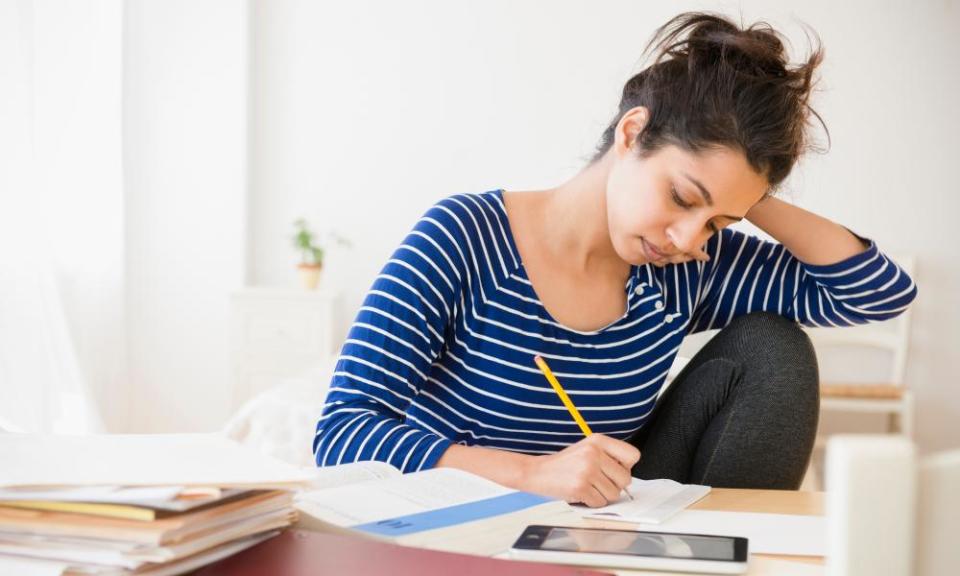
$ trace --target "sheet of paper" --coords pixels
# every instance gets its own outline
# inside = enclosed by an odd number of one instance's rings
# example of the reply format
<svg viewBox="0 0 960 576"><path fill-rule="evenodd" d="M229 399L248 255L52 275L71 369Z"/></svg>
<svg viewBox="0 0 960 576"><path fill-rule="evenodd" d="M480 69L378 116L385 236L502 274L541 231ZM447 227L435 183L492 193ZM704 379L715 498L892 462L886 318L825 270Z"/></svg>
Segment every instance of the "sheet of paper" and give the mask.
<svg viewBox="0 0 960 576"><path fill-rule="evenodd" d="M263 534L258 534L236 541L231 542L183 559L159 565L152 569L146 569L137 573L145 576L174 576L187 573L191 571L224 558L228 557L278 535L281 531L273 531Z"/></svg>
<svg viewBox="0 0 960 576"><path fill-rule="evenodd" d="M754 556L750 558L748 576L821 576L825 574L825 566L816 564L762 557L763 556Z"/></svg>
<svg viewBox="0 0 960 576"><path fill-rule="evenodd" d="M152 486L174 485L293 487L305 485L312 477L310 473L260 453L252 448L242 446L219 434L92 435L64 436L24 434L2 434L0 440L0 487L27 486L47 487L68 485L79 486L103 485Z"/></svg>
<svg viewBox="0 0 960 576"><path fill-rule="evenodd" d="M0 501L16 501L31 500L73 502L94 502L135 505L145 502L167 501L175 499L184 488L179 486L141 487L101 486L91 486L74 488L58 488L46 490L15 488L0 489Z"/></svg>
<svg viewBox="0 0 960 576"><path fill-rule="evenodd" d="M756 556L752 556L749 561L746 576L823 576L825 572L825 566L821 565ZM597 567L598 570L608 571L621 576L703 576L704 573L672 572L640 570L615 569ZM494 555L494 558L511 559L510 553L505 550Z"/></svg>
<svg viewBox="0 0 960 576"><path fill-rule="evenodd" d="M0 555L0 574L8 575L27 576L59 576L68 568L68 564L60 562L8 557Z"/></svg>
<svg viewBox="0 0 960 576"><path fill-rule="evenodd" d="M803 556L824 556L826 548L825 536L826 528L825 516L813 516L716 511L694 510L686 510L663 523L653 526L636 525L637 530L648 531L736 536L749 538L749 553L796 555Z"/></svg>
<svg viewBox="0 0 960 576"><path fill-rule="evenodd" d="M49 560L71 564L86 563L131 569L139 567L143 562L129 559L119 552L108 550L99 550L92 548L83 549L71 548L62 548L51 545L40 545L6 544L0 541L0 555L5 554L27 557L33 557L39 560ZM17 572L2 572L6 574L20 574Z"/></svg>
<svg viewBox="0 0 960 576"><path fill-rule="evenodd" d="M604 507L592 508L581 506L576 507L584 517L643 523L660 523L680 512L709 493L711 487L696 485L685 485L668 479L644 480L634 478L628 488L632 500L621 494L619 501Z"/></svg>
<svg viewBox="0 0 960 576"><path fill-rule="evenodd" d="M377 461L363 461L336 466L319 468L314 467L308 470L313 476L308 489L321 489L376 480L380 480L393 477L398 477L402 474L398 469L386 463Z"/></svg>
<svg viewBox="0 0 960 576"><path fill-rule="evenodd" d="M412 514L506 494L512 491L493 482L450 468L436 468L424 472L392 478L373 483L362 483L300 493L297 497L297 508L314 517L343 526L349 526Z"/></svg>

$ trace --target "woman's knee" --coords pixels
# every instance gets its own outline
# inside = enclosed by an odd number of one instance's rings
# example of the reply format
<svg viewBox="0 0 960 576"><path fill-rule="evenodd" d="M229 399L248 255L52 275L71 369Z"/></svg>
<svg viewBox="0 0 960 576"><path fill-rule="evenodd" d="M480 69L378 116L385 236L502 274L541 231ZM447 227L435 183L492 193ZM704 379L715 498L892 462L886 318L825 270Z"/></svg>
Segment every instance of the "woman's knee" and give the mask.
<svg viewBox="0 0 960 576"><path fill-rule="evenodd" d="M785 361L794 364L808 364L816 366L816 355L811 340L804 330L795 322L782 316L768 312L755 312L735 318L721 333L731 330L731 336L742 345L749 356L779 363Z"/></svg>
<svg viewBox="0 0 960 576"><path fill-rule="evenodd" d="M809 337L798 324L784 317L769 312L756 312L736 318L717 335L720 355L734 357L757 384L762 384L769 399L785 400L799 401L812 407L819 405L819 378L816 354Z"/></svg>

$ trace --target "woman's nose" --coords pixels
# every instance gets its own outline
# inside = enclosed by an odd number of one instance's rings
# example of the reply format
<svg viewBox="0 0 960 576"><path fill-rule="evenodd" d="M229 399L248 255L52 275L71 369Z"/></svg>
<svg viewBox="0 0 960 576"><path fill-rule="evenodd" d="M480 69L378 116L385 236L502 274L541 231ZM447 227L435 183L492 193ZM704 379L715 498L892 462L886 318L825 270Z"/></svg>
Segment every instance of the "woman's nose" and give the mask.
<svg viewBox="0 0 960 576"><path fill-rule="evenodd" d="M708 235L704 226L700 226L695 223L678 223L668 228L667 232L667 236L669 240L677 250L686 254L695 254L699 252L702 245L706 242Z"/></svg>

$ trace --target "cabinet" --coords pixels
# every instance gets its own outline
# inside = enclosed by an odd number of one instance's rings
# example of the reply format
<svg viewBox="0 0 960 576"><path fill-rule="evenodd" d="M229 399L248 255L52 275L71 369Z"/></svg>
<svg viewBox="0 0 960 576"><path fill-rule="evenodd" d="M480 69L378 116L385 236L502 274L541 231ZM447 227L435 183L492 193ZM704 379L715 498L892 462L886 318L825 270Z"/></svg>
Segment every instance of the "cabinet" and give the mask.
<svg viewBox="0 0 960 576"><path fill-rule="evenodd" d="M327 290L310 291L292 288L250 287L235 291L231 296L231 347L234 381L233 410L250 398L280 383L285 379L298 376L326 365L336 353L340 342L335 333L341 299L339 292Z"/></svg>

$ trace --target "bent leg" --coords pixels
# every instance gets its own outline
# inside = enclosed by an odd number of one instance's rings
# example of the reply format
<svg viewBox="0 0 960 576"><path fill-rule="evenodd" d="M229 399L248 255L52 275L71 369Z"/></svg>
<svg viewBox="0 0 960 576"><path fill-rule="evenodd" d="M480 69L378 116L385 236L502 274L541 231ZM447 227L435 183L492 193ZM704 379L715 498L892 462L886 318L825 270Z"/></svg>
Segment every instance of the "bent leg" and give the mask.
<svg viewBox="0 0 960 576"><path fill-rule="evenodd" d="M761 312L738 317L722 330L696 355L659 399L649 422L629 441L641 450L641 460L633 469L633 476L641 478L670 478L680 482L732 488L796 489L800 485L813 448L819 413L819 379L815 353L808 337L794 322L775 314Z"/></svg>

